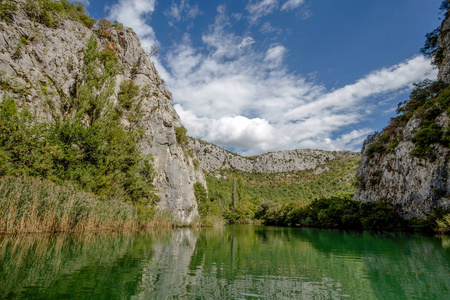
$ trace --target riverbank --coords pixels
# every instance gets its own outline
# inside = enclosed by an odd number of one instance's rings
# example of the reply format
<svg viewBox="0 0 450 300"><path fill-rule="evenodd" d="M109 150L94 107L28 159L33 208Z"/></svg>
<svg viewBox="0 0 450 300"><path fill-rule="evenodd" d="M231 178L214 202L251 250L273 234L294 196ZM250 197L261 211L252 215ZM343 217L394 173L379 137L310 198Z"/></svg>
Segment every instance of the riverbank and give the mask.
<svg viewBox="0 0 450 300"><path fill-rule="evenodd" d="M49 180L32 177L14 177L9 176L0 178L0 234L36 233L41 232L62 232L109 231L131 229L142 229L150 227L173 227L178 225L174 219L172 214L166 211L148 210L146 214L142 214L137 206L112 197L104 200L99 200L95 195L80 190L70 183L59 185Z"/></svg>
<svg viewBox="0 0 450 300"><path fill-rule="evenodd" d="M78 189L70 183L59 185L49 180L32 177L15 177L7 176L0 178L0 234L40 233L134 230L153 228L170 228L187 226L194 227L219 227L226 224L225 218L220 215L203 214L189 225L179 223L169 210L141 209L135 204L111 197L100 200L98 196ZM351 196L316 200L310 203L294 203L283 204L265 201L256 207L249 222L256 224L282 226L347 229L357 230L414 232L428 234L448 234L450 230L450 215L440 212L425 220L401 218L396 208L388 203L362 203L351 200ZM200 200L200 212L207 211L201 207L206 204Z"/></svg>

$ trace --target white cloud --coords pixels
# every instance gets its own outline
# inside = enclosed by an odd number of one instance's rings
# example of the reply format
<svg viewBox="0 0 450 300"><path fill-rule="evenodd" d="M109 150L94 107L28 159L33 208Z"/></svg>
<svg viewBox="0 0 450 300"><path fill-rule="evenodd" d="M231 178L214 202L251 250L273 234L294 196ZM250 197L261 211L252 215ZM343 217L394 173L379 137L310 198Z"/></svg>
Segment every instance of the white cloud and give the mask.
<svg viewBox="0 0 450 300"><path fill-rule="evenodd" d="M274 130L267 120L257 118L249 119L243 116L237 116L233 117L224 117L217 120L213 121L209 129L208 135L205 137L215 143L227 144L226 145L240 149L258 148L264 151L271 149L270 141L273 140Z"/></svg>
<svg viewBox="0 0 450 300"><path fill-rule="evenodd" d="M236 148L241 154L250 155L283 149L310 148L318 148L331 150L358 149L366 136L372 130L368 128L346 132L348 126L356 126L376 110L378 103L372 100L374 96L395 92L410 87L413 82L419 81L426 77L436 77L436 72L422 56L415 57L398 65L373 72L351 85L329 92L324 87L309 82L301 76L293 75L286 70L282 62L285 50L283 45L271 45L264 54L252 49L243 52L239 50L243 38L230 34L225 25L222 29L212 28L204 36L205 41L223 41L209 53L203 53L186 43L179 45L178 50L168 58L172 80L167 84L173 93L176 108L189 134L223 146ZM228 48L229 54L225 60L221 53ZM268 69L268 63L276 62Z"/></svg>
<svg viewBox="0 0 450 300"><path fill-rule="evenodd" d="M363 100L375 95L385 93L394 92L398 90L412 85L412 83L419 81L427 77L436 77L436 70L431 66L429 61L422 56L417 56L407 61L391 67L375 71L351 85L348 85L333 92L324 95L320 98L314 101L298 107L293 110L286 113L285 116L291 120L298 120L307 117L315 112L325 110L338 111L344 109L349 109Z"/></svg>
<svg viewBox="0 0 450 300"><path fill-rule="evenodd" d="M251 37L247 37L243 38L241 44L237 47L241 48L244 48L250 45L255 43L255 40Z"/></svg>
<svg viewBox="0 0 450 300"><path fill-rule="evenodd" d="M264 0L254 3L250 2L245 9L249 12L250 16L250 20L252 23L257 22L258 19L273 12L278 6L278 0Z"/></svg>
<svg viewBox="0 0 450 300"><path fill-rule="evenodd" d="M286 50L284 46L280 45L272 45L267 51L264 60L267 64L267 67L273 69L281 66L283 62L284 55Z"/></svg>
<svg viewBox="0 0 450 300"><path fill-rule="evenodd" d="M281 29L276 28L271 25L270 22L265 22L262 26L261 25L260 32L267 34L268 33L275 33L277 35L281 34Z"/></svg>
<svg viewBox="0 0 450 300"><path fill-rule="evenodd" d="M165 68L156 59L155 64L173 95L175 107L190 135L227 147L234 147L242 154L251 155L284 149L317 148L332 150L358 149L366 135L371 132L371 128L356 129L364 120L375 117L381 109L385 109L389 101L376 101L375 97L387 98L391 94L411 88L411 84L427 77L434 78L438 73L423 56L418 56L394 66L377 70L349 85L330 91L300 75L289 72L284 62L287 49L281 44L273 44L261 51L251 45L259 43L247 33L241 36L234 33L232 25L237 19L226 15L226 6L218 6L216 20L202 36L203 45L194 47L187 33L178 44L170 48L164 58ZM121 0L111 8L110 15L136 31L145 44L158 44L153 30L147 23L147 18L155 9L155 0ZM248 4L247 9L257 17L272 12L278 1L260 1Z"/></svg>
<svg viewBox="0 0 450 300"><path fill-rule="evenodd" d="M164 14L168 17L170 21L169 24L173 25L175 21L176 22L191 20L195 19L198 16L202 14L201 10L199 9L198 5L190 5L188 0L181 0L177 5L177 3L173 1L169 9L164 12Z"/></svg>
<svg viewBox="0 0 450 300"><path fill-rule="evenodd" d="M284 10L286 10L286 11L294 9L298 7L304 3L304 0L289 0L283 4L281 8L282 12Z"/></svg>

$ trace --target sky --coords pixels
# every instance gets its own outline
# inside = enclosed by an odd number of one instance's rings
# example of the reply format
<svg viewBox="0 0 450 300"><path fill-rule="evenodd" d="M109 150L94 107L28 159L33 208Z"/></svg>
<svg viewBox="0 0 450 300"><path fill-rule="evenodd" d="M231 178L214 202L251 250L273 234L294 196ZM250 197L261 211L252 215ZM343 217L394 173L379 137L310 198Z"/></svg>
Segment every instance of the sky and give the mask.
<svg viewBox="0 0 450 300"><path fill-rule="evenodd" d="M348 150L359 151L367 135L382 130L395 115L398 103L407 100L414 84L426 78L436 80L437 70L419 53L425 42L425 34L439 26L443 16L439 11L440 0L381 0L371 1L349 0L91 0L81 0L90 16L97 19L106 18L112 21L116 20L133 29L138 35L145 50L157 45L160 54L151 57L167 88L172 92L174 106L190 136L202 139L244 155L255 155L271 151L306 148L329 150Z"/></svg>

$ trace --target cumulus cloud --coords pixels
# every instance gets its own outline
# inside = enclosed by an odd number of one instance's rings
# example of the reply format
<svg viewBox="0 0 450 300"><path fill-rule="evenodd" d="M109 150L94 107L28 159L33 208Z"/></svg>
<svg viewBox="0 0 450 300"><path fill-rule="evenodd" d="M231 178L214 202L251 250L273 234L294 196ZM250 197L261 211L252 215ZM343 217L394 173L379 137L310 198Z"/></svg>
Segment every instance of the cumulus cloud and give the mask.
<svg viewBox="0 0 450 300"><path fill-rule="evenodd" d="M437 72L423 56L414 57L394 66L374 71L353 83L331 91L301 75L290 72L283 61L288 50L281 44L271 44L264 49L248 32L242 35L234 34L233 25L237 17L227 15L226 6L218 6L215 20L202 35L202 45L194 46L188 33L182 40L169 49L164 58L164 68L157 60L155 64L166 82L166 86L172 91L175 107L190 135L227 147L234 147L240 154L251 155L284 149L313 148L333 150L358 149L366 136L373 130L361 125L362 121L387 108L389 95L410 88L413 82L436 77ZM151 45L158 44L153 30L147 23L149 15L155 10L155 0L121 0L110 10L110 16L133 28L144 42ZM247 10L255 16L263 16L277 7L278 1L259 1L248 4ZM301 2L289 1L292 5Z"/></svg>
<svg viewBox="0 0 450 300"><path fill-rule="evenodd" d="M286 11L294 9L298 7L304 3L304 0L289 0L283 4L281 8L282 12L284 10Z"/></svg>
<svg viewBox="0 0 450 300"><path fill-rule="evenodd" d="M168 57L169 68L172 78L167 86L172 90L177 109L183 122L188 129L189 134L223 146L236 148L241 154L250 155L282 149L317 148L332 150L352 149L357 151L366 136L373 129L367 128L345 132L346 128L357 126L365 118L369 117L380 104L373 97L412 87L412 83L419 81L426 77L436 77L436 71L424 57L418 56L394 66L375 71L354 83L333 91L328 91L322 86L309 82L303 77L289 73L284 66L283 59L286 49L281 45L272 45L263 53L251 48L240 52L243 38L232 34L223 23L221 29L211 28L209 32L204 34L205 42L222 41L207 53L203 53L186 41ZM227 59L224 59L223 49L228 49Z"/></svg>

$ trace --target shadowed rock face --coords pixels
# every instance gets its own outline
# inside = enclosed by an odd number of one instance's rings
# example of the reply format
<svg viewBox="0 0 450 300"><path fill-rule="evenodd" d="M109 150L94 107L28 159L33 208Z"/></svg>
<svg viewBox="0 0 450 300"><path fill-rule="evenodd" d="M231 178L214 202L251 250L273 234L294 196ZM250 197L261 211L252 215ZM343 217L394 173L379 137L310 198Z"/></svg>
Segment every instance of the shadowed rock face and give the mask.
<svg viewBox="0 0 450 300"><path fill-rule="evenodd" d="M246 172L271 173L289 172L298 171L309 169L314 169L318 166L332 160L345 157L358 157L360 154L349 151L328 151L307 149L303 149L273 152L260 155L249 158L238 155L215 145L197 139L189 138L189 147L193 149L199 161L200 166L207 172L212 172L218 170L223 170L234 169Z"/></svg>
<svg viewBox="0 0 450 300"><path fill-rule="evenodd" d="M450 82L450 51L449 53L450 45L450 18L449 16L442 22L439 36L438 41L438 45L442 52L442 62L438 65L439 71L438 78L446 82Z"/></svg>
<svg viewBox="0 0 450 300"><path fill-rule="evenodd" d="M372 157L367 156L367 150L370 145L377 141L380 135L376 134L368 137L363 146L361 163L356 174L358 184L355 193L354 200L366 202L373 201L388 200L397 206L404 217L413 217L424 218L436 208L450 209L450 180L449 171L450 149L437 144L431 145L436 157L432 159L425 157L412 157L411 152L414 148L413 140L415 132L420 128L422 120L417 117L412 117L405 126L396 130L395 134L404 138L390 153L376 154ZM442 60L438 61L439 74L438 79L450 84L450 20L448 16L442 23L439 38L439 47L442 54ZM444 110L433 121L445 130L450 125L449 118Z"/></svg>
<svg viewBox="0 0 450 300"><path fill-rule="evenodd" d="M160 199L159 207L171 209L182 223L190 223L198 213L193 187L194 183L199 182L206 185L203 172L193 164L194 156L189 155L187 146L180 145L176 139L175 128L183 125L172 104L171 93L163 87L163 82L149 57L142 48L137 35L129 28L112 27L108 38L99 38L98 49L104 49L107 44L112 44L120 63L123 67L115 77L115 91L112 101L118 101L117 95L122 82L131 80L139 87L142 113L137 125L145 131L149 139L141 144L144 154L152 154L154 158L154 165L157 175L154 182ZM61 116L55 115L62 103L73 94L78 82L83 82L83 51L86 47L90 38L95 32L76 21L60 19L53 29L31 20L22 8L25 0L12 1L17 4L18 9L11 23L0 22L0 68L3 72L2 78L25 91L23 98L25 103L33 107L41 118L50 120ZM0 102L4 95L17 96L17 91L0 90ZM26 38L26 43L20 43L21 37ZM56 108L50 112L49 106ZM122 120L123 124L128 125L126 120Z"/></svg>

